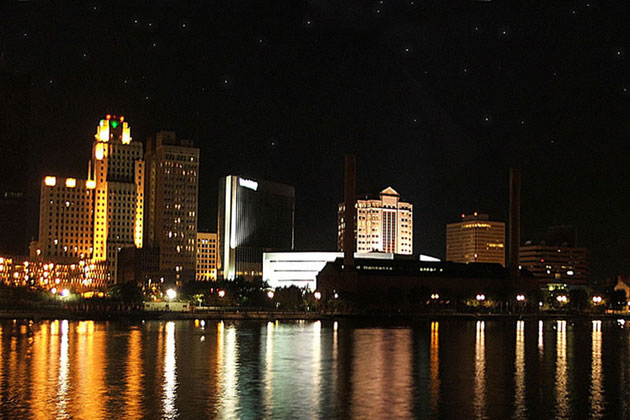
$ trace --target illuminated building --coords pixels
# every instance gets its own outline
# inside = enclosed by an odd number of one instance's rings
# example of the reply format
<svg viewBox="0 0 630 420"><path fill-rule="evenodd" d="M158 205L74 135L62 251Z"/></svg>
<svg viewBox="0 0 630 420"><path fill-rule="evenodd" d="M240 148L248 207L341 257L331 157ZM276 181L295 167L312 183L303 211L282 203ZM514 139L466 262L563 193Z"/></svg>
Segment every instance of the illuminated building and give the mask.
<svg viewBox="0 0 630 420"><path fill-rule="evenodd" d="M487 214L479 214L476 212L471 215L466 215L462 214L462 222L446 224L446 261L464 263L478 262L485 263L498 263L505 267L505 222L489 221Z"/></svg>
<svg viewBox="0 0 630 420"><path fill-rule="evenodd" d="M39 241L37 245L42 256L55 257L57 261L68 261L87 258L91 258L93 247L93 221L94 189L88 188L85 181L79 181L73 178L60 178L49 176L42 180L40 200ZM36 250L34 256L38 255Z"/></svg>
<svg viewBox="0 0 630 420"><path fill-rule="evenodd" d="M96 262L107 262L107 281L116 282L118 252L123 248L132 247L142 248L143 242L144 175L144 163L142 159L142 143L132 141L129 124L121 117L107 115L97 126L87 180L46 176L41 186L39 241L31 247L31 256L52 257L59 261L86 259Z"/></svg>
<svg viewBox="0 0 630 420"><path fill-rule="evenodd" d="M91 172L86 185L94 188L94 232L93 259L97 261L108 261L110 281L114 282L117 266L117 255L121 248L130 247L142 248L143 242L144 172L144 163L142 159L142 143L133 142L130 133L130 127L123 117L118 118L108 115L98 125L92 152Z"/></svg>
<svg viewBox="0 0 630 420"><path fill-rule="evenodd" d="M267 282L271 288L296 286L301 288L305 287L310 290L316 290L316 277L322 269L327 263L343 257L343 252L265 252L263 255L263 280ZM355 258L374 259L393 259L395 254L389 253L367 253L363 254L355 253Z"/></svg>
<svg viewBox="0 0 630 420"><path fill-rule="evenodd" d="M587 250L584 248L564 247L560 247L541 245L527 245L520 247L519 254L519 261L521 268L529 270L540 282L545 284L550 283L581 284L586 284L588 280L588 263Z"/></svg>
<svg viewBox="0 0 630 420"><path fill-rule="evenodd" d="M0 254L24 254L27 244L27 238L31 235L29 213L37 210L30 207L27 195L31 192L28 188L31 174L28 167L30 162L29 155L29 137L31 102L31 81L29 77L10 73L0 70L0 143L2 150L0 157Z"/></svg>
<svg viewBox="0 0 630 420"><path fill-rule="evenodd" d="M293 186L231 175L222 178L219 183L218 227L219 251L219 276L231 280L238 277L252 278L262 276L262 260L264 251L293 249L294 243L295 190Z"/></svg>
<svg viewBox="0 0 630 420"><path fill-rule="evenodd" d="M147 189L145 212L147 230L145 234L147 246L159 248L159 255L160 272L167 282L193 281L195 276L198 193L199 149L192 147L192 142L176 138L175 133L170 131L159 131L154 138L149 138L147 144L146 163L147 167L146 180Z"/></svg>
<svg viewBox="0 0 630 420"><path fill-rule="evenodd" d="M217 246L218 242L216 233L201 232L197 232L196 241L196 281L215 281L217 278Z"/></svg>
<svg viewBox="0 0 630 420"><path fill-rule="evenodd" d="M11 286L24 286L39 287L51 291L58 292L65 289L79 293L86 293L102 291L106 289L107 266L106 262L95 262L83 259L73 262L58 263L55 258L39 257L35 258L23 257L0 257L0 283Z"/></svg>
<svg viewBox="0 0 630 420"><path fill-rule="evenodd" d="M389 187L380 192L379 199L371 199L357 200L356 205L357 210L356 217L356 251L360 253L373 252L380 252L402 254L413 254L413 208L412 204L400 201L400 196L393 188ZM338 249L343 251L343 236L345 228L344 217L345 206L342 202L338 207Z"/></svg>

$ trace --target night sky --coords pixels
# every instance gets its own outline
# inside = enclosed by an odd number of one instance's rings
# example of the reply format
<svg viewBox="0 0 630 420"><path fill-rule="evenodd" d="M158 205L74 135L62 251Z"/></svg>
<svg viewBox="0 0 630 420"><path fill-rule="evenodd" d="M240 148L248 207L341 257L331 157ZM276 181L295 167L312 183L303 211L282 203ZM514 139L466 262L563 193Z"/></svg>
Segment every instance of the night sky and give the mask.
<svg viewBox="0 0 630 420"><path fill-rule="evenodd" d="M32 143L29 170L35 190L43 174L84 177L97 123L106 113L124 114L137 141L161 129L174 129L180 137L193 139L201 150L199 228L215 230L218 177L231 173L288 183L296 187L296 249L336 249L336 206L343 198L343 153L357 152L358 192L375 193L390 185L414 205L414 251L444 257L445 224L459 219L461 213L486 212L493 219L507 221L509 167L522 167L522 239L549 224L572 224L578 227L578 243L589 248L594 279L630 271L629 167L630 109L630 6L627 1L554 1L548 2L384 0L300 1L82 1L4 0L0 6L0 38L4 69L32 76Z"/></svg>

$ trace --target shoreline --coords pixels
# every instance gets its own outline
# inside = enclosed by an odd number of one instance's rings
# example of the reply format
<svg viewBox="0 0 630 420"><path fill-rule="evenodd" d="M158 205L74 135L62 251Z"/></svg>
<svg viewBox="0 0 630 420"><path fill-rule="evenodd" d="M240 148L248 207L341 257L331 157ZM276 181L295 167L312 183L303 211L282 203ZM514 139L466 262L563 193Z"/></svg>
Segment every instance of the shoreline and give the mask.
<svg viewBox="0 0 630 420"><path fill-rule="evenodd" d="M0 310L0 320L57 320L61 319L74 320L119 321L170 320L232 320L236 321L263 320L269 321L274 320L325 320L329 321L340 320L397 321L438 320L458 319L471 320L551 320L555 319L576 320L621 319L630 320L630 312L593 314L589 313L454 313L450 312L420 313L384 313L378 314L340 313L294 312L268 311L228 311L206 312L168 312L146 311L124 312L88 312L84 313L63 311Z"/></svg>

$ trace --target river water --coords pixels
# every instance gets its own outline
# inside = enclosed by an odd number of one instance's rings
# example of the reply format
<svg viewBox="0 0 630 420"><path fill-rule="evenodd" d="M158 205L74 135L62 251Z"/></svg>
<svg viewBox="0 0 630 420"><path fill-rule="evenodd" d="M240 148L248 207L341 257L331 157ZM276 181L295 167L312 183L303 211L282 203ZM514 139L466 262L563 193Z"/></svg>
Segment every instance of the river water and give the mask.
<svg viewBox="0 0 630 420"><path fill-rule="evenodd" d="M0 418L23 419L176 419L231 418L262 419L363 419L426 418L467 419L630 418L630 326L613 321L514 320L484 321L446 319L438 322L422 321L402 325L352 321L284 321L276 322L184 321L108 322L86 321L0 321Z"/></svg>

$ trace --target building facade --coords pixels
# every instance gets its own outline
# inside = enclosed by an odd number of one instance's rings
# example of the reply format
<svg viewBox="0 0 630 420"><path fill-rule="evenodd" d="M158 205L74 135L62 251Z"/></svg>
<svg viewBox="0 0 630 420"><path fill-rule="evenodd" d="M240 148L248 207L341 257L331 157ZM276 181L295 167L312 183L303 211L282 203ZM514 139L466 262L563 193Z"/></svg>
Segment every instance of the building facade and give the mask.
<svg viewBox="0 0 630 420"><path fill-rule="evenodd" d="M379 199L371 199L357 200L356 206L357 210L356 217L356 251L360 253L379 252L402 254L413 254L413 208L412 204L400 201L400 196L393 188L389 187L380 192ZM338 207L338 249L343 252L343 236L345 229L344 212L346 207L342 202Z"/></svg>
<svg viewBox="0 0 630 420"><path fill-rule="evenodd" d="M466 263L476 262L487 263L498 263L505 267L505 222L490 221L487 214L480 214L476 212L471 215L466 215L462 214L462 221L455 223L446 224L446 260L451 262Z"/></svg>
<svg viewBox="0 0 630 420"><path fill-rule="evenodd" d="M217 277L217 246L218 242L216 233L201 232L197 232L196 239L196 281L216 281Z"/></svg>
<svg viewBox="0 0 630 420"><path fill-rule="evenodd" d="M160 260L160 271L167 282L183 282L195 280L196 246L198 195L199 149L194 147L191 141L176 138L176 134L171 131L160 131L152 138L148 139L146 158L147 169L146 174L147 198L145 210L147 227L145 237L148 246L159 248Z"/></svg>
<svg viewBox="0 0 630 420"><path fill-rule="evenodd" d="M562 247L539 245L526 245L519 248L519 264L521 268L529 270L538 280L541 284L556 283L562 283L570 285L583 285L587 283L588 279L588 259L586 248Z"/></svg>
<svg viewBox="0 0 630 420"><path fill-rule="evenodd" d="M218 229L219 251L219 277L231 280L237 277L253 278L262 276L262 268L263 252L274 250L292 250L294 245L295 190L292 186L234 175L222 177L219 183Z"/></svg>
<svg viewBox="0 0 630 420"><path fill-rule="evenodd" d="M129 124L121 117L108 115L99 122L93 144L87 179L63 178L48 176L44 178L41 190L39 240L31 246L31 256L53 257L61 261L72 259L87 259L96 263L106 262L107 268L106 281L111 284L116 282L117 258L120 250L127 247L143 248L144 168L141 143L132 141Z"/></svg>

